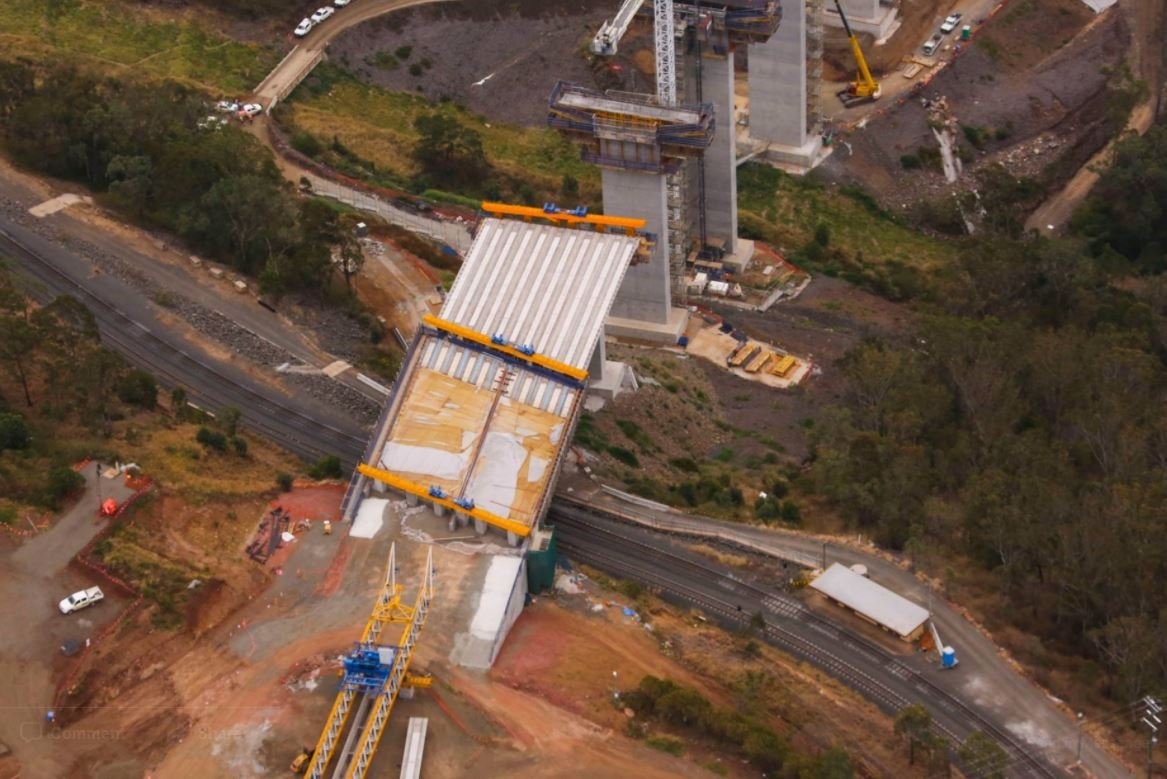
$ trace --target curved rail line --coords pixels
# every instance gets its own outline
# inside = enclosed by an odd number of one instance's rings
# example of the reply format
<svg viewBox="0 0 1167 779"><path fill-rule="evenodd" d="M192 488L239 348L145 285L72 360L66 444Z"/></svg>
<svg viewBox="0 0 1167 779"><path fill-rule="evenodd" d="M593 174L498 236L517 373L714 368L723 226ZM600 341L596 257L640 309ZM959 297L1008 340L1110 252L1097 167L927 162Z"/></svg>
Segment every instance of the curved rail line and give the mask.
<svg viewBox="0 0 1167 779"><path fill-rule="evenodd" d="M226 375L211 365L172 345L120 310L116 305L89 289L7 231L0 229L0 245L6 245L10 251L35 262L40 271L27 268L51 293L72 295L85 303L97 321L104 342L123 354L131 363L157 377L162 385L186 387L194 400L215 408L231 405L245 406L242 425L302 456L312 459L335 454L348 464L354 464L365 444L365 439L314 419L297 409L266 396Z"/></svg>
<svg viewBox="0 0 1167 779"><path fill-rule="evenodd" d="M556 504L552 507L550 521L561 529L559 544L563 550L613 573L635 579L703 608L722 620L742 626L750 621L750 615L739 610L739 605L694 587L691 582L703 581L746 594L763 604L773 615L766 621L765 638L830 674L892 714L913 702L868 671L774 620L797 622L837 643L842 630L837 625L811 612L798 599L742 581L720 570L653 545L639 538L596 524L595 518L619 522L600 509L572 507ZM995 739L1005 750L1015 777L1056 777L1061 775L1007 732L914 669L904 665L882 647L857 635L847 633L846 640L885 672L893 674L937 703L947 717L962 721L970 731L979 730ZM933 725L955 745L962 740L954 730L935 720ZM590 536L561 533L563 528L586 528ZM667 573L645 565L645 560L656 560ZM614 551L612 541L618 542L617 549L630 550L626 556Z"/></svg>

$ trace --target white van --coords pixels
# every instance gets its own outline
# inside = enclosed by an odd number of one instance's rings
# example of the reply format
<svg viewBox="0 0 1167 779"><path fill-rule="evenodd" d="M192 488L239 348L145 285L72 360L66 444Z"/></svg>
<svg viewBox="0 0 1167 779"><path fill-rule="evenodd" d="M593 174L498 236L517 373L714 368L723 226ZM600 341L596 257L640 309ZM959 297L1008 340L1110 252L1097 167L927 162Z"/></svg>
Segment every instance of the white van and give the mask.
<svg viewBox="0 0 1167 779"><path fill-rule="evenodd" d="M940 47L943 41L943 37L940 33L936 34L923 45L922 50L925 55L932 56Z"/></svg>

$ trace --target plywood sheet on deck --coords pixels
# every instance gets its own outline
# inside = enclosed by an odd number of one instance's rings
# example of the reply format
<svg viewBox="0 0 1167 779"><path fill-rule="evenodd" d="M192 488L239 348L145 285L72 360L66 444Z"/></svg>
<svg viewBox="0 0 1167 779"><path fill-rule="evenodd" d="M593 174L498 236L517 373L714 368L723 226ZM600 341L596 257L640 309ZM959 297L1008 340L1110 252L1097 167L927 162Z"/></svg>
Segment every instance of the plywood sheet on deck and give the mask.
<svg viewBox="0 0 1167 779"><path fill-rule="evenodd" d="M469 469L475 438L484 425L494 394L426 368L418 367L406 393L381 456L381 467L425 485L436 484L448 490L457 491Z"/></svg>
<svg viewBox="0 0 1167 779"><path fill-rule="evenodd" d="M563 443L565 420L557 415L512 401L508 398L500 403L492 420L466 491L467 495L475 500L476 505L489 511L529 524L533 521L539 500L548 486L555 460Z"/></svg>

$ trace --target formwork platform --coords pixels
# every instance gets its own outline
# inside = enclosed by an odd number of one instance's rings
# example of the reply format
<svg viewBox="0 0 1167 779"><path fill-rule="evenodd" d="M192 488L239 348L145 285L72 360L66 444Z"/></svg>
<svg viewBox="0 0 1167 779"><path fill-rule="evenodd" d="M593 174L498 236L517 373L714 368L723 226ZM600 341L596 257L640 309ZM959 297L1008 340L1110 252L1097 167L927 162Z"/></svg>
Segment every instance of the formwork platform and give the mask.
<svg viewBox="0 0 1167 779"><path fill-rule="evenodd" d="M582 408L589 365L606 316L628 266L642 249L640 236L486 218L439 316L426 319L409 351L360 473L416 499L430 501L439 512L452 510L451 522L473 520L480 533L490 524L506 530L513 544L524 538L545 514L564 452Z"/></svg>

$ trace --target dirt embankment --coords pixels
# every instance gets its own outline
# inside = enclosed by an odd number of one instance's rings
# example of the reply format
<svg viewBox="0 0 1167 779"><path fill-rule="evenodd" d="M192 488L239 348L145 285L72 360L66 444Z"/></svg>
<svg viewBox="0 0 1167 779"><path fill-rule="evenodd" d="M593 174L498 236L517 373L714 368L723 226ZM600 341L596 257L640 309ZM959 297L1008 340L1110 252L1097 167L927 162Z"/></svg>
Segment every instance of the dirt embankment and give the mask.
<svg viewBox="0 0 1167 779"><path fill-rule="evenodd" d="M965 138L961 139L971 156L963 181L972 181L968 168L1001 160L1018 175L1035 175L1056 164L1059 175L1046 175L1051 185L1063 180L1107 141L1106 123L1110 91L1130 42L1130 30L1121 8L1095 18L1062 0L1023 0L1014 7L1009 7L988 24L978 40L918 93L917 98L946 96L950 110L961 126L980 133L980 149L974 150ZM950 190L940 173L932 170L905 171L900 157L936 147L926 110L919 99L909 98L895 108L849 136L851 155L836 154L824 168L829 175L864 184L896 209L923 196ZM1047 40L1045 45L1030 45L1033 40ZM1043 58L1042 48L1053 51Z"/></svg>

